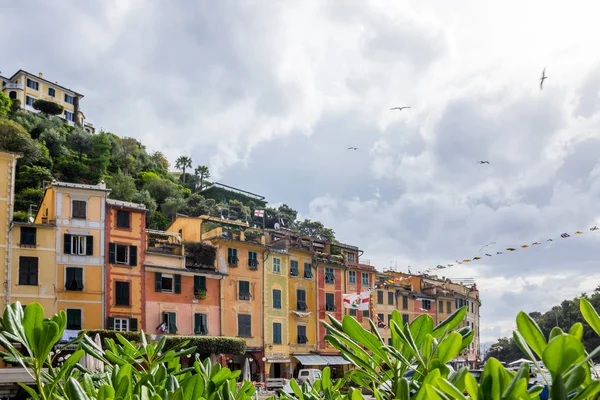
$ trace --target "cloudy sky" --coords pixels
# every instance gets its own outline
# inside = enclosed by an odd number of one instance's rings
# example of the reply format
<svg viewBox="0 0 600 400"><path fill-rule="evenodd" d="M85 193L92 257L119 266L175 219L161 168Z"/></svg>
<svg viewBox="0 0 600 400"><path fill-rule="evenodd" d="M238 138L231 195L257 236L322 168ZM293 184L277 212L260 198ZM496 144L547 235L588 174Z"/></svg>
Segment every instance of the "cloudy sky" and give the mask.
<svg viewBox="0 0 600 400"><path fill-rule="evenodd" d="M497 242L482 251L483 260L446 269L442 276L476 279L482 296L482 342L510 333L518 310L545 310L562 299L591 291L600 284L600 237L588 228L600 223L600 57L597 51L599 6L590 1L557 2L407 1L160 1L120 0L50 2L46 1L0 2L0 25L4 30L0 71L7 77L21 67L84 93L83 110L96 127L141 140L151 150L162 150L172 161L181 154L191 156L195 164L209 164L216 180L266 196L271 203L286 202L306 216L333 227L341 241L359 245L373 265L415 271L476 256L484 243ZM496 256L496 250L542 241L540 246ZM585 234L551 242L545 240L579 230ZM545 66L549 77L542 92L539 88L539 78ZM413 107L400 112L388 110L401 104ZM490 160L490 165L476 164L480 159Z"/></svg>

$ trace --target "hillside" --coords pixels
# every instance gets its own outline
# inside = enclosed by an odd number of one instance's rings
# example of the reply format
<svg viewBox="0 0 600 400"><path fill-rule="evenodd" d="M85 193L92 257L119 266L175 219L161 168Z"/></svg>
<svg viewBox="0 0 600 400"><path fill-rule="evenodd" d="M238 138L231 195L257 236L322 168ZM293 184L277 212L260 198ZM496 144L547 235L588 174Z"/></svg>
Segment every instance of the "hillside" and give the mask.
<svg viewBox="0 0 600 400"><path fill-rule="evenodd" d="M0 102L0 149L22 153L23 157L17 162L15 220L26 221L30 209L35 210L43 195L43 188L54 179L70 182L95 184L104 179L111 190L110 198L145 204L148 209L147 228L164 229L178 213L191 216L210 215L245 221L262 226L263 218L254 217L254 209L265 209L265 222L267 227L272 227L277 222L308 236L331 240L335 240L334 232L315 220L296 221L297 212L285 204L276 209L266 207L266 201L261 196L255 196L220 185L209 183L210 173L208 166L195 164L189 157L179 157L172 166L160 151L148 152L145 145L132 137L121 137L113 133L103 131L93 134L67 124L60 118L27 112L10 105L10 101L5 95ZM170 166L179 169L181 173L169 173Z"/></svg>

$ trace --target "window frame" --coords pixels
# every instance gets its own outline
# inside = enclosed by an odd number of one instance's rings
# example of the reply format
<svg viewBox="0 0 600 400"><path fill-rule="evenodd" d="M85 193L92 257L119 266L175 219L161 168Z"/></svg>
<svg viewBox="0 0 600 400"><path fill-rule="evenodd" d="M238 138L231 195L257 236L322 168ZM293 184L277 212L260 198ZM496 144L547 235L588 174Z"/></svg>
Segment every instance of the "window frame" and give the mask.
<svg viewBox="0 0 600 400"><path fill-rule="evenodd" d="M250 281L240 280L238 282L238 300L243 301L250 301L252 296L251 293ZM242 294L242 284L247 285L247 294L244 290L244 294Z"/></svg>
<svg viewBox="0 0 600 400"><path fill-rule="evenodd" d="M87 219L87 201L83 200L72 199L71 202L71 219ZM75 206L76 202L80 207L82 203L84 205L83 210L83 216L79 215L76 215L76 210ZM78 208L77 212L81 211Z"/></svg>
<svg viewBox="0 0 600 400"><path fill-rule="evenodd" d="M21 226L20 231L20 239L19 246L23 247L28 246L36 246L37 244L37 231L36 227L25 226ZM27 237L32 238L33 241L25 241L22 239L27 238Z"/></svg>
<svg viewBox="0 0 600 400"><path fill-rule="evenodd" d="M306 325L297 325L297 344L308 344L307 329ZM300 332L303 331L303 333Z"/></svg>
<svg viewBox="0 0 600 400"><path fill-rule="evenodd" d="M429 312L432 308L432 303L430 299L422 299L421 302L421 308L424 310L428 310Z"/></svg>
<svg viewBox="0 0 600 400"><path fill-rule="evenodd" d="M74 105L75 96L72 96L66 93L64 95L64 102L68 104Z"/></svg>
<svg viewBox="0 0 600 400"><path fill-rule="evenodd" d="M252 336L252 318L251 314L246 314L238 313L237 324L238 322L238 337L242 337L251 338ZM248 325L248 332L242 332L241 329L242 328L241 323L241 317L247 318Z"/></svg>
<svg viewBox="0 0 600 400"><path fill-rule="evenodd" d="M360 273L363 275L361 277L362 281L362 285L367 286L368 288L369 284L369 274L364 272Z"/></svg>
<svg viewBox="0 0 600 400"><path fill-rule="evenodd" d="M402 297L402 309L404 310L408 310L409 306L409 300L408 296L404 295Z"/></svg>
<svg viewBox="0 0 600 400"><path fill-rule="evenodd" d="M258 268L258 253L255 251L248 251L248 268L252 270L257 270Z"/></svg>
<svg viewBox="0 0 600 400"><path fill-rule="evenodd" d="M355 262L355 254L351 252L348 252L347 255L347 261L353 263Z"/></svg>
<svg viewBox="0 0 600 400"><path fill-rule="evenodd" d="M56 90L54 88L50 87L48 87L48 96L55 98L56 98Z"/></svg>
<svg viewBox="0 0 600 400"><path fill-rule="evenodd" d="M389 291L388 289L388 300L387 304L390 305L394 305L395 303L395 295L393 291Z"/></svg>
<svg viewBox="0 0 600 400"><path fill-rule="evenodd" d="M175 283L175 279L174 274L161 274L161 292L164 293L174 293L175 291L175 287L174 289ZM165 285L162 283L165 282L165 278L166 279L171 281L171 289L165 289Z"/></svg>
<svg viewBox="0 0 600 400"><path fill-rule="evenodd" d="M38 82L35 80L28 77L26 81L26 87L33 90L38 91L39 91L39 82ZM31 82L31 86L30 84Z"/></svg>
<svg viewBox="0 0 600 400"><path fill-rule="evenodd" d="M273 273L281 274L281 258L275 257L273 257Z"/></svg>
<svg viewBox="0 0 600 400"><path fill-rule="evenodd" d="M18 274L19 278L18 283L19 286L39 286L39 258L30 256L19 256L19 270Z"/></svg>
<svg viewBox="0 0 600 400"><path fill-rule="evenodd" d="M274 322L273 325L273 335L272 340L273 338L273 344L278 344L278 345L282 344L282 326L281 322ZM278 333L278 335L275 334Z"/></svg>
<svg viewBox="0 0 600 400"><path fill-rule="evenodd" d="M120 244L115 243L115 263L113 264L125 265L129 265L130 263L130 253L129 255L130 250L130 246L126 245ZM124 257L125 255L125 260L123 261L119 259L119 249L123 250L121 249L125 247L125 252Z"/></svg>
<svg viewBox="0 0 600 400"><path fill-rule="evenodd" d="M328 284L335 284L335 272L334 268L330 267L326 267L325 270L325 283Z"/></svg>
<svg viewBox="0 0 600 400"><path fill-rule="evenodd" d="M125 210L117 209L115 218L116 220L116 226L117 228L126 229L131 229L131 212L127 210ZM124 220L123 215L126 215L126 225L122 225L122 224Z"/></svg>
<svg viewBox="0 0 600 400"><path fill-rule="evenodd" d="M384 303L384 291L382 290L378 290L377 293L377 304L379 305L383 305Z"/></svg>
<svg viewBox="0 0 600 400"><path fill-rule="evenodd" d="M299 262L296 260L290 260L290 276L294 277L298 277L300 275L299 270Z"/></svg>
<svg viewBox="0 0 600 400"><path fill-rule="evenodd" d="M129 331L130 321L129 323L129 318L125 318L115 317L113 320L113 325L114 323L113 329L116 331L125 332ZM122 328L125 327L125 329Z"/></svg>
<svg viewBox="0 0 600 400"><path fill-rule="evenodd" d="M309 308L308 307L306 300L306 290L304 289L296 289L296 310L299 311L305 311ZM302 296L299 295L302 293Z"/></svg>
<svg viewBox="0 0 600 400"><path fill-rule="evenodd" d="M336 310L335 301L335 294L333 293L325 293L325 311L334 311ZM328 301L330 299L333 301Z"/></svg>
<svg viewBox="0 0 600 400"><path fill-rule="evenodd" d="M66 308L65 311L67 318L67 325L66 329L71 330L82 330L83 328L83 309L79 308ZM78 311L79 313L79 321L80 325L79 328L77 328L69 327L69 312L71 311L73 312Z"/></svg>
<svg viewBox="0 0 600 400"><path fill-rule="evenodd" d="M282 309L282 291L279 289L272 289L272 308L275 309ZM277 297L276 295L277 292ZM277 302L275 301L278 300Z"/></svg>
<svg viewBox="0 0 600 400"><path fill-rule="evenodd" d="M350 285L356 285L356 272L354 271L349 271L348 274L348 280Z"/></svg>
<svg viewBox="0 0 600 400"><path fill-rule="evenodd" d="M37 99L31 96L27 95L25 100L26 100L25 104L28 106L33 107L33 104Z"/></svg>
<svg viewBox="0 0 600 400"><path fill-rule="evenodd" d="M303 274L304 279L313 279L312 268L312 263L306 263L305 261L304 265L304 269ZM308 275L307 273L308 271Z"/></svg>
<svg viewBox="0 0 600 400"><path fill-rule="evenodd" d="M114 281L114 304L115 306L124 307L131 307L131 282L127 281ZM122 290L125 288L121 288L121 292L119 289L118 291L118 286L123 286L121 285L126 285L127 287L127 303L120 303L118 294L123 294Z"/></svg>
<svg viewBox="0 0 600 400"><path fill-rule="evenodd" d="M237 248L233 248L229 247L228 250L228 255L227 259L229 267L230 266L237 266L239 261L239 259L237 255Z"/></svg>
<svg viewBox="0 0 600 400"><path fill-rule="evenodd" d="M194 313L194 334L203 336L208 335L209 332L208 327L208 314L206 313ZM197 327L197 318L199 318L200 322L199 320L200 329L196 329Z"/></svg>
<svg viewBox="0 0 600 400"><path fill-rule="evenodd" d="M84 268L82 267L67 266L68 267L65 267L64 289L70 291L83 291L84 287L85 287L84 282ZM78 282L76 276L73 279L75 280L76 284L80 283L81 287L72 287L69 283L68 285L69 277L69 271L77 271L75 270L81 271L81 282Z"/></svg>

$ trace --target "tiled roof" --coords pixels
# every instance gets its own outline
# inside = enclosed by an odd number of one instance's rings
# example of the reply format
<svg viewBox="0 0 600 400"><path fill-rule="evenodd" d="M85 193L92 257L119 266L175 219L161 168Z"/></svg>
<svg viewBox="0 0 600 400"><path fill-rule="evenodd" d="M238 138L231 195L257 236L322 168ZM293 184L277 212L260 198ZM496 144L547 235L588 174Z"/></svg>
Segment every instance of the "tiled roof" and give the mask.
<svg viewBox="0 0 600 400"><path fill-rule="evenodd" d="M123 201L112 199L107 199L107 204L114 206L128 208L146 211L147 209L145 205L140 203L135 203Z"/></svg>

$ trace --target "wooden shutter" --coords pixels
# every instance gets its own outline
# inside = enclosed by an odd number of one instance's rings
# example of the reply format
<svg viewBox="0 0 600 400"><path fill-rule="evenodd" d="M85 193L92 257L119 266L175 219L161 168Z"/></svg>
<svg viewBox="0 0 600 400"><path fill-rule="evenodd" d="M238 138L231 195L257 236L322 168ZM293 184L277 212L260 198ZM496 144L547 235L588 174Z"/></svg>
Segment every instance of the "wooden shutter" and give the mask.
<svg viewBox="0 0 600 400"><path fill-rule="evenodd" d="M114 243L109 243L109 263L111 264L115 264L116 262L116 244Z"/></svg>
<svg viewBox="0 0 600 400"><path fill-rule="evenodd" d="M181 292L181 275L179 274L175 274L174 277L174 290L176 294L182 293Z"/></svg>
<svg viewBox="0 0 600 400"><path fill-rule="evenodd" d="M129 265L132 266L137 266L137 246L132 246L134 245L130 246L129 247Z"/></svg>
<svg viewBox="0 0 600 400"><path fill-rule="evenodd" d="M86 255L93 255L93 247L94 249L93 240L93 236L89 235L86 238Z"/></svg>
<svg viewBox="0 0 600 400"><path fill-rule="evenodd" d="M279 323L273 323L273 343L276 344L280 344L281 342L281 324Z"/></svg>
<svg viewBox="0 0 600 400"><path fill-rule="evenodd" d="M72 254L71 249L71 236L73 235L68 234L64 234L64 246L63 251L64 249L64 254Z"/></svg>
<svg viewBox="0 0 600 400"><path fill-rule="evenodd" d="M195 313L194 316L194 333L196 334L200 334L201 332L202 315L198 313Z"/></svg>
<svg viewBox="0 0 600 400"><path fill-rule="evenodd" d="M162 290L162 274L158 272L155 272L155 291L157 292L161 292Z"/></svg>
<svg viewBox="0 0 600 400"><path fill-rule="evenodd" d="M171 313L168 313L169 329L169 333L177 333L176 319L176 315L177 314L169 312Z"/></svg>
<svg viewBox="0 0 600 400"><path fill-rule="evenodd" d="M110 330L114 330L114 318L112 317L108 317L107 322L107 329Z"/></svg>
<svg viewBox="0 0 600 400"><path fill-rule="evenodd" d="M83 277L83 268L73 268L74 270L74 276L76 283L76 289L81 290L85 289L84 288Z"/></svg>
<svg viewBox="0 0 600 400"><path fill-rule="evenodd" d="M138 329L138 322L136 318L130 318L129 321L129 331L137 331Z"/></svg>
<svg viewBox="0 0 600 400"><path fill-rule="evenodd" d="M199 276L195 275L194 278L194 293L196 293L199 291L206 291L206 277L203 276Z"/></svg>

